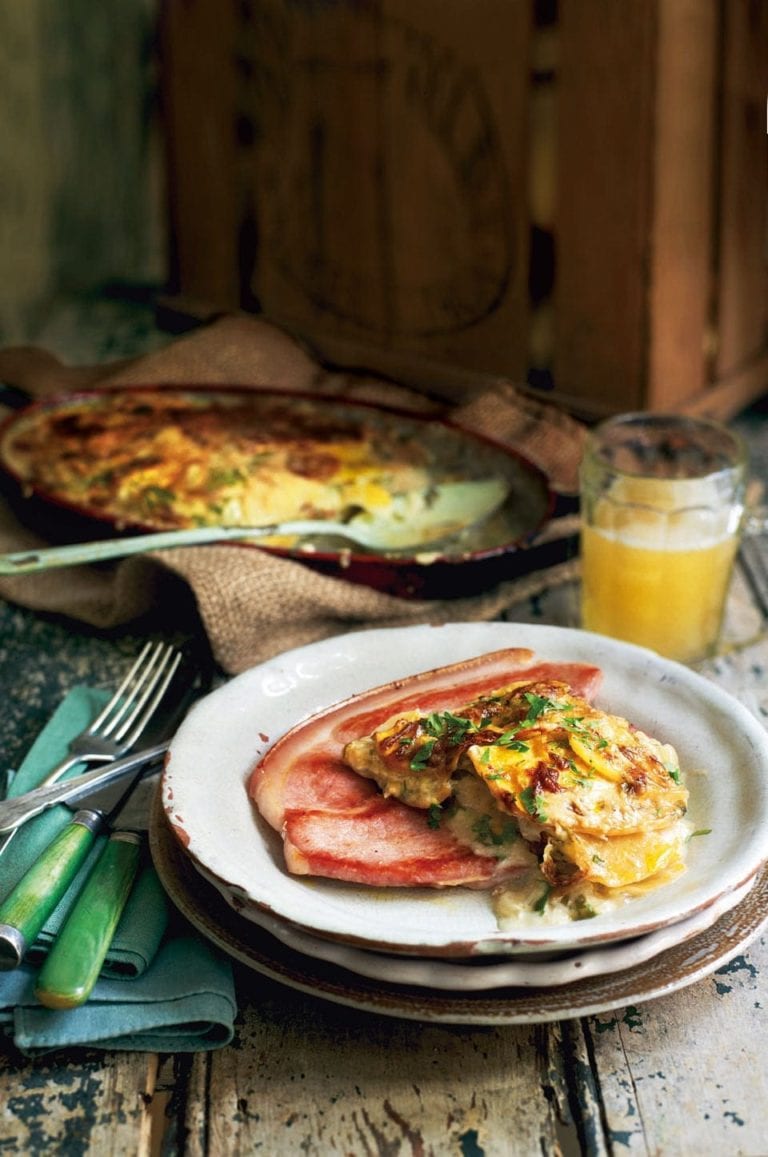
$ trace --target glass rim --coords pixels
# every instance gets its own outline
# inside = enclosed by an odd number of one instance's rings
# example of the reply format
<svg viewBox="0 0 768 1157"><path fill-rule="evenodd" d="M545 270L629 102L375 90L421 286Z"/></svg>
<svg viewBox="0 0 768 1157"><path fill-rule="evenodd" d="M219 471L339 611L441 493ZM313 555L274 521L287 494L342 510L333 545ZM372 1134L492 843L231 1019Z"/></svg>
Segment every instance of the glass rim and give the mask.
<svg viewBox="0 0 768 1157"><path fill-rule="evenodd" d="M679 478L669 477L670 481L690 480L709 478L735 473L746 474L749 458L747 446L742 437L723 422L711 417L660 411L631 411L606 417L588 429L582 466L591 459L595 465L611 471L617 475L635 478L655 478L654 474L647 470L626 468L613 463L606 453L601 453L601 437L613 431L643 426L661 431L665 429L694 432L698 430L718 437L729 444L730 450L724 445L720 449L731 458L727 463ZM609 444L605 443L605 450L610 449Z"/></svg>

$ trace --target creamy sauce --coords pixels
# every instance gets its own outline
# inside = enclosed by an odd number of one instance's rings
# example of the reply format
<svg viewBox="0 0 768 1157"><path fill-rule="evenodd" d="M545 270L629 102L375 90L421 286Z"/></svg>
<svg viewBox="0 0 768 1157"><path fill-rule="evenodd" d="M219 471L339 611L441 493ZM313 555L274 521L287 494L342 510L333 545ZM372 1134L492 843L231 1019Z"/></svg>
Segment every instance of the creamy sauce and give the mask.
<svg viewBox="0 0 768 1157"><path fill-rule="evenodd" d="M570 889L556 890L547 884L537 867L501 885L492 893L492 905L500 931L512 931L519 926L554 925L593 918L616 911L632 900L668 884L685 871L684 860L680 856L668 870L661 871L647 879L622 888L607 889L588 882L582 882ZM681 821L679 828L680 846L684 845L691 836L691 825Z"/></svg>
<svg viewBox="0 0 768 1157"><path fill-rule="evenodd" d="M444 821L461 842L471 846L475 854L495 857L510 866L517 865L520 870L493 891L491 900L500 931L512 931L519 926L551 925L592 918L617 910L633 899L668 883L679 876L685 869L682 851L691 836L692 825L685 820L677 821L666 840L675 853L668 868L659 870L646 879L621 888L606 888L588 881L582 881L570 888L553 888L542 875L537 857L531 850L518 823L498 810L490 793L481 781L471 776L461 776L456 782L455 809Z"/></svg>

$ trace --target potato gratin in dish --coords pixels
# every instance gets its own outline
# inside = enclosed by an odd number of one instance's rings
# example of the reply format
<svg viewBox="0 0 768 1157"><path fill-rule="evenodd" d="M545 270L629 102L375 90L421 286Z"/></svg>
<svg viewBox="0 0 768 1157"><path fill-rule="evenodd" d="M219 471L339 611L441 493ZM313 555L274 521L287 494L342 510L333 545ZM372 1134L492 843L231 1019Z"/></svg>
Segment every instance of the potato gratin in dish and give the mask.
<svg viewBox="0 0 768 1157"><path fill-rule="evenodd" d="M508 542L535 529L548 514L549 495L544 477L531 466L496 444L440 421L357 402L237 388L207 390L135 387L100 391L35 404L14 417L3 433L2 458L23 489L121 528L164 529L210 525L261 526L294 519L347 520L357 512L379 513L395 504L429 504L431 490L440 483L495 475L509 482L510 496L505 509L482 531L486 539L462 543L463 549L480 550L484 544Z"/></svg>

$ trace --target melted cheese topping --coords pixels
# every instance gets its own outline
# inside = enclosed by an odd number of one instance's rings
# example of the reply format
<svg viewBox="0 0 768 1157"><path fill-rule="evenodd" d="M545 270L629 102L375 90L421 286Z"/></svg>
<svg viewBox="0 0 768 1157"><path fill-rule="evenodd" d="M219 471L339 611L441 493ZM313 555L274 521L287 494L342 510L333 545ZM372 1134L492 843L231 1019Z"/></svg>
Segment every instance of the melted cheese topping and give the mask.
<svg viewBox="0 0 768 1157"><path fill-rule="evenodd" d="M344 748L344 758L356 771L375 780L385 795L433 812L478 853L503 858L513 854L537 868L515 886L506 885L500 907L516 908L509 898L538 889L539 899L553 891L553 902L564 904L574 918L591 914L630 889L660 885L684 870L684 853L690 829L684 820L689 795L681 780L675 749L635 728L626 719L599 710L558 682L519 682L473 701L457 711L425 715L412 711L391 717L370 736L354 740Z"/></svg>
<svg viewBox="0 0 768 1157"><path fill-rule="evenodd" d="M434 431L420 439L404 420L384 417L374 410L334 407L332 403L237 394L134 389L78 398L34 412L14 429L2 448L6 459L24 482L48 494L119 521L161 528L215 524L258 526L291 519L342 519L360 511L377 512L399 498L408 505L416 491L428 497L439 455L442 469L458 444ZM447 470L464 477L465 465L448 461Z"/></svg>

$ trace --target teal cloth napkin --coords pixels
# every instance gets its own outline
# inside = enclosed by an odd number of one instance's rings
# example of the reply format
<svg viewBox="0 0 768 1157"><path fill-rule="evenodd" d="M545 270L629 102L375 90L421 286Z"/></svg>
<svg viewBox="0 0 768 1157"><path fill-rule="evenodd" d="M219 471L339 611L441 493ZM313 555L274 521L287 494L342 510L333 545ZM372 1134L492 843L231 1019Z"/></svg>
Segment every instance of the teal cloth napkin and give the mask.
<svg viewBox="0 0 768 1157"><path fill-rule="evenodd" d="M171 908L152 865L147 856L118 927L99 981L85 1006L58 1012L41 1007L33 995L38 963L43 958L71 908L106 837L99 837L91 854L60 904L50 917L22 968L0 974L0 1030L12 1036L18 1049L30 1056L64 1047L85 1046L171 1052L209 1049L224 1046L233 1038L236 1003L230 958L197 935ZM67 744L93 717L107 699L105 693L79 686L68 694L28 752L17 773L8 773L8 795L19 795L37 786L53 766L67 754ZM73 816L69 809L60 805L27 822L0 854L0 899L4 898L52 839ZM84 769L80 766L67 774L66 779Z"/></svg>
<svg viewBox="0 0 768 1157"><path fill-rule="evenodd" d="M26 965L11 972L0 974L0 1029L12 1038L16 1047L26 1056L37 1056L62 1048L82 1047L175 1053L210 1050L227 1045L233 1038L236 1007L230 963L212 946L192 934L167 939L141 977L121 980L99 979L87 1003L78 1008L62 1011L46 1009L37 1002L33 991L38 970Z"/></svg>
<svg viewBox="0 0 768 1157"><path fill-rule="evenodd" d="M167 899L151 866L147 865L142 871L132 892L105 962L104 973L125 976L140 975L155 955L166 928L169 912ZM15 797L37 787L48 772L68 754L68 744L95 716L109 697L106 693L86 687L75 687L65 698L33 744L17 772L7 773L7 797ZM44 812L26 823L0 853L0 902L5 897L53 839L72 820L72 813L66 806L60 805ZM106 837L100 836L72 885L49 918L30 954L30 961L39 963L57 935L95 861L101 853ZM63 777L67 780L86 769L79 764Z"/></svg>

